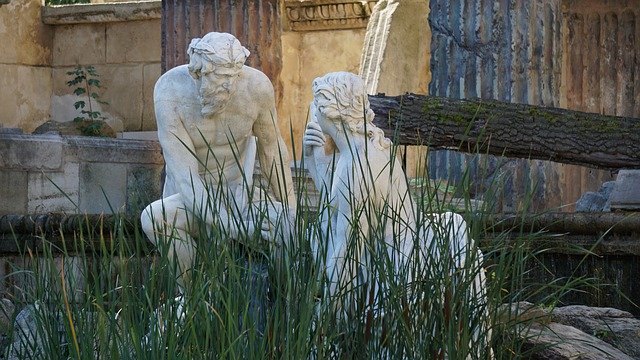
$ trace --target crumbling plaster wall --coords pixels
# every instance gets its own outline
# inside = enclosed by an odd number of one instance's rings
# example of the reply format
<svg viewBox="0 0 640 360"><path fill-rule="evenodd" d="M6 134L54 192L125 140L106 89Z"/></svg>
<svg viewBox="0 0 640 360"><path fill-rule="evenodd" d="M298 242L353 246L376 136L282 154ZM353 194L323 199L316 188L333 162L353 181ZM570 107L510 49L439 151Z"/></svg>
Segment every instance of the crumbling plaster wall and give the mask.
<svg viewBox="0 0 640 360"><path fill-rule="evenodd" d="M304 32L284 31L283 36L283 70L281 76L283 83L283 100L279 110L280 128L284 138L291 150L290 132L292 132L297 154L296 158L300 157L302 135L304 131L309 105L313 97L311 89L311 84L315 78L334 71L347 71L358 73L361 53L364 39L365 28L356 29L329 30Z"/></svg>
<svg viewBox="0 0 640 360"><path fill-rule="evenodd" d="M42 4L42 0L12 0L7 4L0 7L0 127L17 127L29 132L48 119L50 96L52 91L51 60L51 47L53 36L52 28L40 22L40 11Z"/></svg>
<svg viewBox="0 0 640 360"><path fill-rule="evenodd" d="M283 65L281 76L284 91L283 100L279 109L280 127L288 145L295 148L296 158L300 158L302 136L306 123L309 105L312 99L311 85L314 79L329 72L340 71L359 72L361 57L367 25L374 7L378 0L307 0L303 1L293 0L283 0L282 7L283 37L282 35Z"/></svg>
<svg viewBox="0 0 640 360"><path fill-rule="evenodd" d="M379 0L374 9L367 27L361 60L360 73L366 84L368 94L384 93L391 96L400 95L408 92L422 94L427 94L427 88L431 79L430 60L431 28L427 26L429 11L429 0ZM400 149L404 161L406 174L411 177L424 176L425 162L428 148L424 146L405 146Z"/></svg>

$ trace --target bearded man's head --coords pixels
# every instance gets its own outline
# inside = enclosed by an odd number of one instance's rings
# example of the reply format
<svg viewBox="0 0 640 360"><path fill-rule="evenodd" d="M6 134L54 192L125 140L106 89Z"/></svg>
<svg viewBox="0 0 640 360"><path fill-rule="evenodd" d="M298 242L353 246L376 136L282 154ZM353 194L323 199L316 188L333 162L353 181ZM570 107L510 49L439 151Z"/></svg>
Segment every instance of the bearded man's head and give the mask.
<svg viewBox="0 0 640 360"><path fill-rule="evenodd" d="M208 116L222 110L235 90L235 83L240 74L246 59L250 54L232 34L212 32L207 34L202 38L196 38L191 41L187 51L190 59L188 66L189 72L196 81L202 106L202 116Z"/></svg>

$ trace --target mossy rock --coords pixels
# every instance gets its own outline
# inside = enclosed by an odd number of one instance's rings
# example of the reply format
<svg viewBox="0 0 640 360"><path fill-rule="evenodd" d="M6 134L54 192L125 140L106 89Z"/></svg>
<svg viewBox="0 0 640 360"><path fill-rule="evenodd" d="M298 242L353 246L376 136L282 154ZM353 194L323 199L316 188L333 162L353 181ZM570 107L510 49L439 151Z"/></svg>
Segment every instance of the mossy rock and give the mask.
<svg viewBox="0 0 640 360"><path fill-rule="evenodd" d="M116 138L116 132L105 122L101 120L87 120L64 122L58 122L49 120L34 130L33 134L42 134L50 132L56 132L62 135L91 136Z"/></svg>

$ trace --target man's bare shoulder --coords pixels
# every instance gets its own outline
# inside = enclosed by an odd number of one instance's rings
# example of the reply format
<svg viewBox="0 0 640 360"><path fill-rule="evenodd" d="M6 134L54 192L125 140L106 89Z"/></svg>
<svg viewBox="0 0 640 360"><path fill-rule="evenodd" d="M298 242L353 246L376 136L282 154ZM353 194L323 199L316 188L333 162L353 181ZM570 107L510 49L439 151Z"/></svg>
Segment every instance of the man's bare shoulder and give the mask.
<svg viewBox="0 0 640 360"><path fill-rule="evenodd" d="M262 72L254 68L247 66L243 66L242 73L242 85L247 89L255 96L261 94L268 95L272 97L274 92L273 86L269 78Z"/></svg>
<svg viewBox="0 0 640 360"><path fill-rule="evenodd" d="M162 101L179 102L189 102L198 103L197 90L194 80L189 73L187 65L181 65L171 69L161 76L157 81L154 88L154 102Z"/></svg>

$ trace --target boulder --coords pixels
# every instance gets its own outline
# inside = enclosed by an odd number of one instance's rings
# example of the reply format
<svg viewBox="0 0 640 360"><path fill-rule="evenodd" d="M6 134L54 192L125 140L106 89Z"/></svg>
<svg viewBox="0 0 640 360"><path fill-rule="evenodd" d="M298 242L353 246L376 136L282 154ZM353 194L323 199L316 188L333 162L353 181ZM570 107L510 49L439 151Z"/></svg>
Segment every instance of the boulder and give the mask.
<svg viewBox="0 0 640 360"><path fill-rule="evenodd" d="M46 122L35 129L33 133L35 134L56 133L60 135L68 135L77 136L82 135L89 136L108 137L115 138L117 133L105 122L101 120L85 120L80 121L58 122L51 120Z"/></svg>
<svg viewBox="0 0 640 360"><path fill-rule="evenodd" d="M631 313L613 308L600 308L575 305L577 306L566 306L555 309L552 314L552 321L574 327L586 333L594 336L610 344L633 358L640 359L640 319L635 318Z"/></svg>
<svg viewBox="0 0 640 360"><path fill-rule="evenodd" d="M533 324L520 334L524 340L524 349L532 350L533 354L529 359L551 360L632 360L633 358L594 336L589 335L573 327L553 322L548 324Z"/></svg>
<svg viewBox="0 0 640 360"><path fill-rule="evenodd" d="M640 319L635 318L631 313L613 308L592 307L577 305L558 307L553 309L543 308L527 302L502 305L499 316L502 321L515 321L519 324L515 328L515 334L522 342L524 350L531 354L531 359L551 359L555 360L572 359L640 359Z"/></svg>
<svg viewBox="0 0 640 360"><path fill-rule="evenodd" d="M44 308L41 303L36 303L27 306L18 313L14 322L13 336L13 340L8 350L7 360L34 359L48 359L47 350L50 346L51 334L49 334L47 329L43 329L40 319L47 317L48 310ZM64 343L64 329L59 325L57 330L60 341L60 345Z"/></svg>

